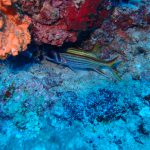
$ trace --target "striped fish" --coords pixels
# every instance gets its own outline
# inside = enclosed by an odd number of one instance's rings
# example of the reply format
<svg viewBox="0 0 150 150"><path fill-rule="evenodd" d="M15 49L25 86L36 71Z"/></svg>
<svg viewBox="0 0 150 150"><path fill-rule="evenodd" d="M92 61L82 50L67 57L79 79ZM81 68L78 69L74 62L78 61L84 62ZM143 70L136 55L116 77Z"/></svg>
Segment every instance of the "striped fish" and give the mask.
<svg viewBox="0 0 150 150"><path fill-rule="evenodd" d="M49 58L49 60L50 60L57 63L67 66L72 69L76 68L77 69L88 69L93 70L101 74L105 75L105 73L101 70L106 69L108 69L112 71L116 78L120 80L119 76L118 76L116 71L113 68L113 67L116 63L116 61L118 57L116 57L113 59L109 61L104 61L99 59L95 54L88 52L81 51L77 49L71 48L64 53L55 53L54 56L53 60Z"/></svg>

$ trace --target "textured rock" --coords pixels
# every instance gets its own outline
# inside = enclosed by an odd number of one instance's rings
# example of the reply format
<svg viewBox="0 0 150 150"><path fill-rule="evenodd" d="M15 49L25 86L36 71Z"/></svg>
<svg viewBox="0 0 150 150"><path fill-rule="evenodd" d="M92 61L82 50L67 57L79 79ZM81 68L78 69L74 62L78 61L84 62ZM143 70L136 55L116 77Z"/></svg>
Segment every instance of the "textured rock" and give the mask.
<svg viewBox="0 0 150 150"><path fill-rule="evenodd" d="M19 13L18 15L17 11L12 5L12 4L17 1L4 0L0 1L0 59L4 59L9 55L17 56L20 51L23 51L27 49L27 46L30 42L30 35L28 31L28 28L30 24L31 19L30 21L29 17L25 16L21 19Z"/></svg>
<svg viewBox="0 0 150 150"><path fill-rule="evenodd" d="M19 0L18 2L20 5L22 10L30 15L32 19L33 26L31 30L34 38L37 43L45 43L60 46L65 42L75 42L77 39L78 33L81 31L97 27L111 14L108 5L109 4L105 2L107 1L97 0L93 1L89 0L82 1L78 1L70 0L72 1L62 0L44 0L46 1L38 0L28 0L30 1L24 0Z"/></svg>

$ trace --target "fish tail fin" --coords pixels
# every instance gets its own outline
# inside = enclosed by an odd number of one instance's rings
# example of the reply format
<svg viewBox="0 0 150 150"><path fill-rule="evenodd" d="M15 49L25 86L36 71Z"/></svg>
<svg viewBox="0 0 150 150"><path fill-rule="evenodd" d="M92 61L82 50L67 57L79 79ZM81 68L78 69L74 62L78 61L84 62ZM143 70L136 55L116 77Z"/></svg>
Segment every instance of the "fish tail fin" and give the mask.
<svg viewBox="0 0 150 150"><path fill-rule="evenodd" d="M111 60L107 62L106 62L108 66L112 68L118 64L119 63L115 60L117 60L119 56L116 57Z"/></svg>
<svg viewBox="0 0 150 150"><path fill-rule="evenodd" d="M121 79L121 77L119 75L117 70L111 68L112 72L116 79L120 81Z"/></svg>
<svg viewBox="0 0 150 150"><path fill-rule="evenodd" d="M121 80L121 78L118 74L118 70L117 72L116 67L122 63L121 61L117 61L117 60L119 56L118 56L113 59L107 62L107 64L109 68L110 69L117 80Z"/></svg>

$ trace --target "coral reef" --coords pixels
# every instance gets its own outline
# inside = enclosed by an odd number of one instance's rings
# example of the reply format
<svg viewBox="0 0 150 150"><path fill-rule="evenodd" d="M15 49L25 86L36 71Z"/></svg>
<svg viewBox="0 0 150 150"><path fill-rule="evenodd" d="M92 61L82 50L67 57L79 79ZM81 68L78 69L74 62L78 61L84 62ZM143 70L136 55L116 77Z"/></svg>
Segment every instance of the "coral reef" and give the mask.
<svg viewBox="0 0 150 150"><path fill-rule="evenodd" d="M13 3L17 1L16 0L10 1L12 0L1 0L0 3L0 59L5 59L8 55L12 55L14 56L18 55L19 52L27 49L27 46L30 42L30 35L28 31L28 29L30 22L30 18L26 16L20 18L20 16L17 12L17 10L13 7Z"/></svg>
<svg viewBox="0 0 150 150"><path fill-rule="evenodd" d="M26 53L32 51L40 50L46 52L42 48L47 48L47 54L54 47L45 45L39 46L30 44L29 50L16 57L10 57L5 61L0 61L0 149L5 150L17 149L22 150L115 150L149 150L150 144L150 43L150 1L146 0L142 0L142 3L131 6L119 6L114 8L114 12L111 17L104 21L101 26L92 33L88 40L80 44L85 49L90 50L95 43L100 43L100 51L98 54L99 57L108 59L118 55L123 62L116 69L118 70L122 80L118 81L111 79L111 71L107 73L110 74L107 78L92 71L72 70L68 68L54 63L50 63L46 58L37 63L32 57L27 59ZM33 22L31 30L34 37L34 29L38 23L41 27L47 26L47 31L49 31L48 27L56 26L60 19L56 14L63 14L60 8L67 10L62 6L70 6L74 2L75 9L79 12L81 7L88 1L84 0L75 0L71 1L59 0L20 0L18 2L24 11L32 18ZM69 17L65 19L65 28L64 32L73 33L77 34L82 30L86 30L86 27L91 28L90 24L97 27L97 22L90 22L85 16L88 26L83 23L83 18L78 19L81 15L74 14L75 18ZM7 21L17 22L9 19L12 15L5 12L5 8L12 8L12 6L4 6L4 0L1 3L0 22L0 34L5 33L7 28ZM67 40L55 39L48 43L51 43L60 45ZM59 11L55 10L56 16L50 13L46 14L44 9L50 11L54 8L58 8ZM75 25L77 20L81 21L79 25ZM39 39L38 43L45 43ZM67 26L67 21L71 25ZM5 16L8 18L5 22ZM47 33L41 32L42 35Z"/></svg>
<svg viewBox="0 0 150 150"><path fill-rule="evenodd" d="M91 49L91 45L93 45L98 42L101 45L102 49L104 48L108 54L110 49L116 51L116 49L121 49L119 45L116 43L121 43L119 41L115 42L114 38L115 39L119 39L122 40L127 43L128 42L132 42L132 40L129 35L127 31L129 29L134 28L138 28L141 30L146 30L149 28L150 22L150 11L149 7L150 5L148 1L146 0L142 0L142 2L136 1L134 1L134 5L128 5L115 7L113 13L111 14L111 18L106 19L101 26L92 33L90 38L82 43L83 48L88 50ZM107 48L105 47L108 46ZM115 43L115 47L114 45Z"/></svg>
<svg viewBox="0 0 150 150"><path fill-rule="evenodd" d="M69 1L65 0L19 0L18 3L23 11L27 13L32 19L32 23L33 25L31 31L36 42L39 43L45 43L53 45L60 46L65 42L75 42L77 39L78 33L81 31L96 27L98 27L109 15L110 17L110 9L107 1L97 0L93 1L89 0L78 0L80 1L74 0Z"/></svg>
<svg viewBox="0 0 150 150"><path fill-rule="evenodd" d="M128 44L128 50L124 49L130 60L123 66L119 68L123 70L122 80L118 82L107 80L102 76L100 76L96 73L92 72L79 71L75 73L71 70L44 60L40 63L26 63L20 66L21 61L25 61L25 58L15 57L5 63L1 60L0 65L0 128L0 143L1 149L9 150L13 148L22 150L27 149L34 149L57 150L64 149L68 150L81 149L93 150L106 149L110 150L119 149L125 150L130 149L134 149L139 150L144 149L149 150L150 126L150 84L149 72L150 66L147 60L149 60L150 56L149 50L150 34L149 30L143 30L142 32L135 28L128 30L132 39L136 37L136 41ZM136 72L140 74L140 78L133 78ZM144 49L148 49L146 53L136 48ZM116 39L116 41L124 46L121 40Z"/></svg>

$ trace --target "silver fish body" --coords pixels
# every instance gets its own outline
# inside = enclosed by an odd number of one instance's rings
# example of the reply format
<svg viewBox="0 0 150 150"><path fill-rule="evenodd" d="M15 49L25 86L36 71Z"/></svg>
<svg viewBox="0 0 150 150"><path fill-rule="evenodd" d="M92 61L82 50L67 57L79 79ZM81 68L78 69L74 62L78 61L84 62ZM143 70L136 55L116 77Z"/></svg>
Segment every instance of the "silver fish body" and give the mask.
<svg viewBox="0 0 150 150"><path fill-rule="evenodd" d="M114 75L119 79L119 78L116 71L112 69L112 67L115 63L115 62L118 57L117 57L112 60L108 61L104 61L99 59L95 56L90 53L83 52L72 50L71 50L64 53L60 53L54 52L53 57L54 55L53 59L48 59L56 63L61 64L67 66L72 69L74 68L79 69L88 69L93 70L101 74L105 75L105 73L101 70L103 69L107 69L111 70Z"/></svg>
<svg viewBox="0 0 150 150"><path fill-rule="evenodd" d="M60 53L61 58L64 58L61 60L63 60L62 62L68 66L72 68L83 69L90 69L95 70L97 68L107 67L107 65L106 65L102 63L102 64L99 62L92 60L92 59L80 56L76 55L78 56L66 53Z"/></svg>

